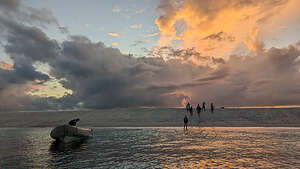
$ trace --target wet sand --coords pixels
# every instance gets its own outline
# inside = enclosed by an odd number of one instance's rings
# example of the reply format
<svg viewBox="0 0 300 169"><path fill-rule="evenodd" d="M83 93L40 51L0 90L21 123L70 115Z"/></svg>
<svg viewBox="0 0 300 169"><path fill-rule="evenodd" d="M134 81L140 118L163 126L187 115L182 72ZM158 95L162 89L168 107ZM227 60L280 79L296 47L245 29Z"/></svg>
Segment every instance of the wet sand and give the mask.
<svg viewBox="0 0 300 169"><path fill-rule="evenodd" d="M52 127L58 125L67 123L70 120L74 118L80 118L79 126L100 127L146 127L183 126L183 118L186 113L189 119L189 126L224 126L231 127L241 126L248 127L255 126L290 127L300 127L300 108L266 109L217 109L213 114L208 110L201 112L200 117L194 112L193 116L187 113L185 109L171 108L129 108L127 109L111 109L101 110L79 111L53 111L31 112L0 112L1 117L0 120L0 127Z"/></svg>

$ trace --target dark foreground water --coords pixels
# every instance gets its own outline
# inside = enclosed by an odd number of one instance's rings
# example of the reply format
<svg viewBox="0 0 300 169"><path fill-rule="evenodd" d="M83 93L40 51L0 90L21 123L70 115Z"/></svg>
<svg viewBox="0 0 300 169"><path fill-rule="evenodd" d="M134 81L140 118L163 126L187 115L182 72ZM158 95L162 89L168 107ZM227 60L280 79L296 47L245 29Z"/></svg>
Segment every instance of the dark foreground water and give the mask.
<svg viewBox="0 0 300 169"><path fill-rule="evenodd" d="M169 128L94 128L94 138L81 142L65 145L54 142L49 136L50 128L32 128L20 129L4 128L0 129L0 169L13 168L123 168L211 168L252 168L300 168L300 128L271 128L249 127L197 127L191 128L186 132L180 127L173 127Z"/></svg>

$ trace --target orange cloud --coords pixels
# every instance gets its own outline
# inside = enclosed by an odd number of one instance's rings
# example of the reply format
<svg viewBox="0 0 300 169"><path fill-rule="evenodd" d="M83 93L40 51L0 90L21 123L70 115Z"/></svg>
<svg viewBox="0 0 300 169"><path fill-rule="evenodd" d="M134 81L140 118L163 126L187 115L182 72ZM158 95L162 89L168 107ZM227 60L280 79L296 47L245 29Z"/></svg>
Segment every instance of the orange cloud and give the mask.
<svg viewBox="0 0 300 169"><path fill-rule="evenodd" d="M115 6L112 10L112 12L117 13L121 12L121 9L119 7Z"/></svg>
<svg viewBox="0 0 300 169"><path fill-rule="evenodd" d="M202 54L214 56L218 58L225 58L232 54L242 44L248 39L248 32L256 27L264 33L269 31L267 28L274 27L283 20L287 19L287 16L294 15L297 11L295 6L299 5L299 1L293 0L282 0L272 1L264 0L258 1L252 0L248 1L234 0L213 1L201 0L183 0L179 2L168 0L164 0L157 6L157 11L162 15L155 20L155 23L161 32L161 36L158 42L159 46L171 45L173 41L180 41L180 47L185 48L194 48ZM185 26L178 26L183 23ZM249 43L246 44L251 48ZM255 41L259 39L251 39Z"/></svg>
<svg viewBox="0 0 300 169"><path fill-rule="evenodd" d="M136 25L131 25L130 28L134 29L138 29L142 28L142 24L134 24Z"/></svg>
<svg viewBox="0 0 300 169"><path fill-rule="evenodd" d="M118 37L119 35L119 34L114 32L110 32L107 34L114 37Z"/></svg>
<svg viewBox="0 0 300 169"><path fill-rule="evenodd" d="M247 48L255 54L253 55L257 55L262 53L261 52L263 51L264 44L262 40L258 36L258 30L257 28L253 28L250 32L249 34L250 38L250 40L245 40L244 43L249 47Z"/></svg>
<svg viewBox="0 0 300 169"><path fill-rule="evenodd" d="M145 38L148 38L157 36L161 33L157 32L154 32L156 33L141 35Z"/></svg>
<svg viewBox="0 0 300 169"><path fill-rule="evenodd" d="M5 61L1 61L0 64L0 69L7 70L14 70L13 65L14 64L11 64Z"/></svg>

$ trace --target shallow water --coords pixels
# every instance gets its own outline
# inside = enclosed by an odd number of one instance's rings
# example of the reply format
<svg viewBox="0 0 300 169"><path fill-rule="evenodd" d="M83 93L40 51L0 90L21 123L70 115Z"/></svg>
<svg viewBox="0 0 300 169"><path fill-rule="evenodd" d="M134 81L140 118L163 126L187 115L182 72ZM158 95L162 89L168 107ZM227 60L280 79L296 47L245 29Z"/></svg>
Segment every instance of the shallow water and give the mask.
<svg viewBox="0 0 300 169"><path fill-rule="evenodd" d="M162 128L94 128L94 138L81 142L65 145L54 142L49 136L50 128L4 128L0 129L0 168L4 169L9 168L197 168L201 167L226 168L300 168L300 128L286 128L238 127L197 127L189 128L188 132L179 127L174 127L166 128Z"/></svg>

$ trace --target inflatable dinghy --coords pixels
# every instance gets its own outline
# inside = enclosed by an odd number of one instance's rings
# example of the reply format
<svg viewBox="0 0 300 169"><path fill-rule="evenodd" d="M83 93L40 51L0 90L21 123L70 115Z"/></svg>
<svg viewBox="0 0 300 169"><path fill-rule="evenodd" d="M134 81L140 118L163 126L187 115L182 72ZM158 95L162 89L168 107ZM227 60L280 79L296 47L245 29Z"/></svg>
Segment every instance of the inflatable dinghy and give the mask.
<svg viewBox="0 0 300 169"><path fill-rule="evenodd" d="M67 125L62 125L56 127L51 131L50 136L54 139L61 142L67 142L78 141L84 139L86 139L92 136L92 129L84 128L80 128L75 126Z"/></svg>

